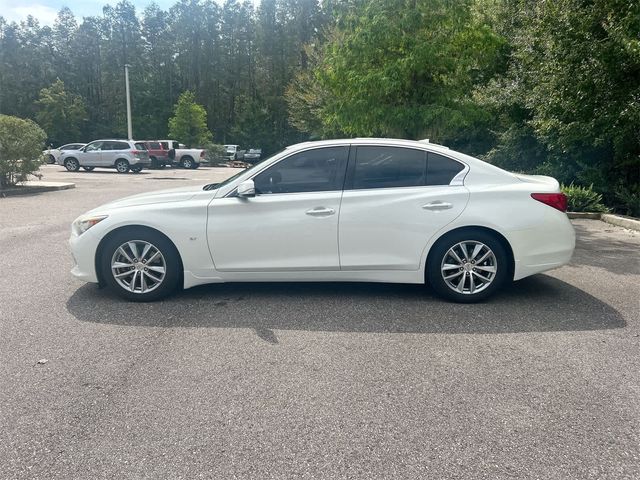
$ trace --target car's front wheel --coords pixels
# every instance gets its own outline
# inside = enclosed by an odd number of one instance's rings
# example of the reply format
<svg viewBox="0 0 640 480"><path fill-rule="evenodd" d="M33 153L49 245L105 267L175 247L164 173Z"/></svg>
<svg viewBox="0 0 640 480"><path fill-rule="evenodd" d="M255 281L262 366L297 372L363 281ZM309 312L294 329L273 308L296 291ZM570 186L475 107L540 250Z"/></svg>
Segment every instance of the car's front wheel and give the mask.
<svg viewBox="0 0 640 480"><path fill-rule="evenodd" d="M502 243L495 236L483 231L459 231L446 236L435 244L430 253L427 268L427 280L434 290L442 297L461 303L471 303L480 301L485 299L497 291L507 281L510 270L509 257Z"/></svg>
<svg viewBox="0 0 640 480"><path fill-rule="evenodd" d="M109 239L102 250L101 257L101 263L103 279L117 294L126 299L134 301L151 301L160 299L172 293L177 289L180 276L180 266L179 255L174 245L163 235L145 228L130 228L118 232Z"/></svg>
<svg viewBox="0 0 640 480"><path fill-rule="evenodd" d="M130 170L130 165L128 161L124 159L118 159L115 163L115 167L118 173L126 173Z"/></svg>
<svg viewBox="0 0 640 480"><path fill-rule="evenodd" d="M79 162L77 159L73 158L69 158L64 161L64 165L67 170L71 172L76 172L79 170L80 166Z"/></svg>

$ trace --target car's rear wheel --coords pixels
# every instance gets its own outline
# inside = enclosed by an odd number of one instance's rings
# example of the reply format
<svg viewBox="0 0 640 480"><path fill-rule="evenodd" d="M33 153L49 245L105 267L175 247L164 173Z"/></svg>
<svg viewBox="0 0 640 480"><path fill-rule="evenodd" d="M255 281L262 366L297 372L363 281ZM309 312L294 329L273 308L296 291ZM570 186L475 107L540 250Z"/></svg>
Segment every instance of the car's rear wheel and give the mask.
<svg viewBox="0 0 640 480"><path fill-rule="evenodd" d="M71 157L73 158L68 158L64 160L64 165L67 170L71 172L76 172L79 170L80 166L79 161L75 158Z"/></svg>
<svg viewBox="0 0 640 480"><path fill-rule="evenodd" d="M143 228L128 228L117 233L107 240L101 254L101 265L103 277L108 286L123 298L134 301L151 301L160 299L174 292L178 287L180 264L178 252L173 244L164 236L154 231Z"/></svg>
<svg viewBox="0 0 640 480"><path fill-rule="evenodd" d="M124 159L117 159L115 163L115 167L118 173L126 173L130 170L130 165L128 161Z"/></svg>
<svg viewBox="0 0 640 480"><path fill-rule="evenodd" d="M186 156L188 157L184 157L181 162L183 168L188 169L192 169L195 162L194 161L192 157Z"/></svg>
<svg viewBox="0 0 640 480"><path fill-rule="evenodd" d="M462 303L471 303L480 301L485 299L497 291L506 281L510 272L509 257L503 245L497 237L487 232L476 230L463 230L446 236L435 244L430 253L427 266L427 280L434 290L441 296L450 300Z"/></svg>
<svg viewBox="0 0 640 480"><path fill-rule="evenodd" d="M56 160L54 156L50 154L47 157L47 163L50 164L55 164L56 162Z"/></svg>
<svg viewBox="0 0 640 480"><path fill-rule="evenodd" d="M90 172L92 171L96 168L93 166L84 166L82 167L85 171Z"/></svg>

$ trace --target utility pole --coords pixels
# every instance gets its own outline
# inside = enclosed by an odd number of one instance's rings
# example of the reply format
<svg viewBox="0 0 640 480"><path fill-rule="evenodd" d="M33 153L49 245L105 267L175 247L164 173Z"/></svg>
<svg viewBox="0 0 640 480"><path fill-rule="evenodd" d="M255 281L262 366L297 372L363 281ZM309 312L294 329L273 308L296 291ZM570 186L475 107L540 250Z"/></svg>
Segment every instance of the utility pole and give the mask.
<svg viewBox="0 0 640 480"><path fill-rule="evenodd" d="M128 139L133 140L132 130L131 107L130 95L129 80L129 70L130 65L126 64L124 65L125 71L125 77L126 99L127 117Z"/></svg>

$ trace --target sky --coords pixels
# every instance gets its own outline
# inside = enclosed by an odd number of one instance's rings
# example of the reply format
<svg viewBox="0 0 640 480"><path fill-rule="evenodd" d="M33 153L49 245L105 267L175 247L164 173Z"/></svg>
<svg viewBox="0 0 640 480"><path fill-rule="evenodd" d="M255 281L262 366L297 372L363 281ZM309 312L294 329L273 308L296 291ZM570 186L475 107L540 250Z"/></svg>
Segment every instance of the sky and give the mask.
<svg viewBox="0 0 640 480"><path fill-rule="evenodd" d="M39 20L41 25L53 25L58 11L65 6L69 7L79 21L83 16L100 15L102 12L102 7L107 4L115 5L118 0L0 0L0 16L4 17L8 22L14 21L19 22L26 19L28 15L31 15ZM136 12L141 12L153 0L131 0L136 7ZM167 9L174 4L177 0L155 0L155 3L159 5L162 9Z"/></svg>

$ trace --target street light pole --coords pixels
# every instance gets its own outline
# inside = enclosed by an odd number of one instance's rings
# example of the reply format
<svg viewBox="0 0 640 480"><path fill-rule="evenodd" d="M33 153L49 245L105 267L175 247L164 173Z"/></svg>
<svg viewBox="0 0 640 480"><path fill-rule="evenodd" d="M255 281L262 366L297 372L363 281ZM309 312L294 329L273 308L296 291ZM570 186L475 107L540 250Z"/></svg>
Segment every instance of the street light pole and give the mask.
<svg viewBox="0 0 640 480"><path fill-rule="evenodd" d="M130 65L126 64L124 65L125 71L125 77L126 99L127 117L128 139L133 141L132 131L131 108L130 94L129 79L129 73L128 68L129 70Z"/></svg>

